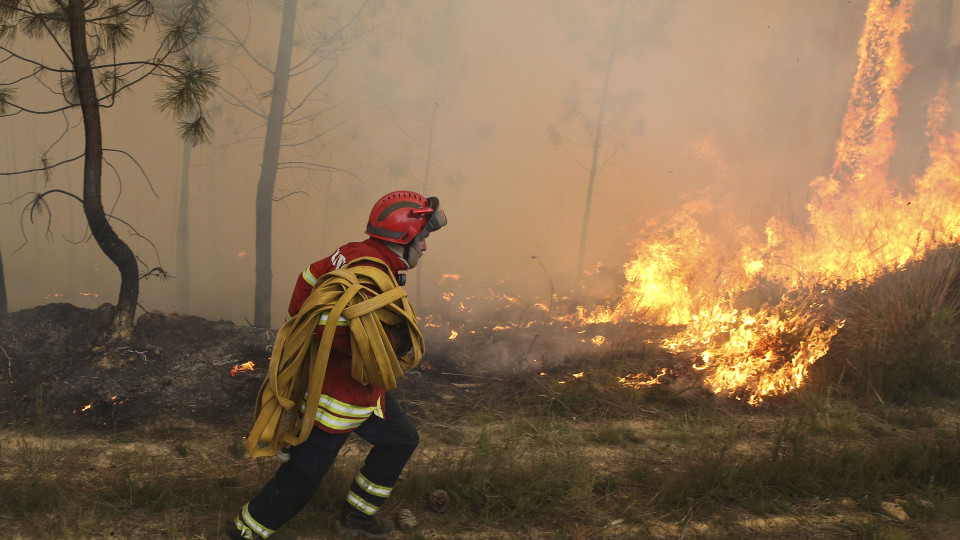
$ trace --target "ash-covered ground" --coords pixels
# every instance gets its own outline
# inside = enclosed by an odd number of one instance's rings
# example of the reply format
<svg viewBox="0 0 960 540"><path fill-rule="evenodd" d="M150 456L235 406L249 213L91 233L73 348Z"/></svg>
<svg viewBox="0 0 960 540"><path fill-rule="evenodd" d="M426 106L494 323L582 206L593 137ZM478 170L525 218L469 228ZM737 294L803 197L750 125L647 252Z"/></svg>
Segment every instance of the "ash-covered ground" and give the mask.
<svg viewBox="0 0 960 540"><path fill-rule="evenodd" d="M5 416L17 420L52 418L66 427L125 427L163 417L189 418L198 421L219 422L231 420L252 407L266 368L273 343L273 333L264 329L176 314L147 313L138 318L132 339L123 344L103 344L102 337L110 316L111 306L105 305L95 311L66 304L50 304L8 314L0 320L0 359L3 363L1 412ZM252 361L256 369L231 374L233 367Z"/></svg>
<svg viewBox="0 0 960 540"><path fill-rule="evenodd" d="M59 302L6 314L0 321L0 416L13 423L47 419L66 429L128 428L163 418L244 426L251 421L257 393L267 371L276 330L240 325L227 321L214 321L194 316L148 312L139 317L131 339L121 345L102 342L110 317L111 305L90 310ZM523 329L465 331L452 341L449 328L424 327L427 353L420 365L406 375L397 391L402 399L428 401L469 397L471 401L495 400L500 393L517 391L515 386L542 373L562 370L569 357L599 352L590 340L594 335L550 326L534 326ZM252 370L237 369L252 364Z"/></svg>

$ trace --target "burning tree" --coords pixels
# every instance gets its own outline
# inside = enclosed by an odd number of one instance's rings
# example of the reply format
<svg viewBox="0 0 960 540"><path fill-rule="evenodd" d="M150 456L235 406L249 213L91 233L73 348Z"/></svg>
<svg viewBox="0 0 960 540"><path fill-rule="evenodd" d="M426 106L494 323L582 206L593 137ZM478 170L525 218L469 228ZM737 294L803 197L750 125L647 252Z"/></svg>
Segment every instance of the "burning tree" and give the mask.
<svg viewBox="0 0 960 540"><path fill-rule="evenodd" d="M117 218L106 213L102 204L101 181L106 151L118 151L103 147L101 110L111 107L120 93L152 77L159 77L166 86L157 99L159 109L171 111L178 119L182 138L199 143L209 137L209 128L202 109L203 102L216 85L215 69L189 56L188 46L207 29L208 6L205 0L186 0L160 10L149 0L112 1L54 0L43 2L24 0L0 0L0 50L7 55L1 62L20 70L20 75L0 83L0 117L22 114L46 115L79 109L83 127L84 153L51 164L44 154L39 167L23 172L48 171L83 158L83 187L80 195L61 189L51 189L34 195L30 204L35 207L45 207L45 197L54 193L64 194L81 202L91 235L120 272L121 284L113 322L114 336L123 337L132 329L139 295L140 263L132 250L118 235L110 223ZM134 43L138 26L143 34L150 34L149 23L155 23L158 42L152 54L144 58L123 58L122 51ZM33 57L39 49L13 46L14 38L18 33L51 46L61 59L60 63ZM18 94L14 86L32 82L30 93Z"/></svg>

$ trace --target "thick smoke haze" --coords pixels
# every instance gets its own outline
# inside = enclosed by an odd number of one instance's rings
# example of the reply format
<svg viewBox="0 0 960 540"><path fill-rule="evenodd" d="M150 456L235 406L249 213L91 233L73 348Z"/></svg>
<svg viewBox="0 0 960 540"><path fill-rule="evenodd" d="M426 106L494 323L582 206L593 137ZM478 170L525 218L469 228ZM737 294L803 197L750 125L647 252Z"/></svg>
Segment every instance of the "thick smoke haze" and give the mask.
<svg viewBox="0 0 960 540"><path fill-rule="evenodd" d="M308 76L292 81L290 101L320 114L288 127L274 198L272 324L280 324L297 273L344 242L362 239L369 207L388 190L409 189L440 197L450 225L428 239L428 251L409 281L418 307L433 308L454 282L460 295L482 294L487 287L535 300L573 287L595 123L605 106L604 131L590 223L585 268L618 268L631 258L631 241L681 207L695 202L758 229L775 213L802 225L810 180L829 173L857 61L857 48L867 1L805 0L610 2L563 0L467 0L459 2L411 0L379 3L356 19L349 47ZM269 74L236 50L211 39L205 50L219 63L224 92L212 102L214 142L192 148L190 175L190 314L242 323L253 320L254 200L263 149L263 120L235 103L269 93ZM104 176L104 206L131 226L113 225L148 267L163 266L175 279L142 281L141 304L146 310L177 311L176 214L184 149L172 120L156 110L153 85L126 94L103 112L105 147L125 150L137 159L143 172L121 153L108 153ZM25 193L57 188L80 192L80 161L52 170L49 179L38 173L0 177L0 226L0 238L10 311L58 301L89 307L116 302L119 274L88 235L80 205L64 197L53 198L42 214L25 212ZM907 61L915 66L903 89L898 153L891 173L905 184L923 168L924 102L934 95L952 46L937 29L955 28L955 14L933 1L918 4L904 43ZM19 116L0 118L0 172L37 168L44 157L53 163L79 155L83 147L78 114ZM270 67L276 58L280 8L254 5L250 21L240 2L221 2L217 34L249 35L248 49ZM348 19L360 3L348 3L337 11L302 0L297 30L313 35ZM15 45L53 61L58 51L23 39ZM0 65L0 82L20 77L8 62ZM616 42L606 99L601 103L612 43ZM313 62L302 49L294 51L294 62ZM22 82L19 97L39 92ZM51 148L68 125L69 133Z"/></svg>

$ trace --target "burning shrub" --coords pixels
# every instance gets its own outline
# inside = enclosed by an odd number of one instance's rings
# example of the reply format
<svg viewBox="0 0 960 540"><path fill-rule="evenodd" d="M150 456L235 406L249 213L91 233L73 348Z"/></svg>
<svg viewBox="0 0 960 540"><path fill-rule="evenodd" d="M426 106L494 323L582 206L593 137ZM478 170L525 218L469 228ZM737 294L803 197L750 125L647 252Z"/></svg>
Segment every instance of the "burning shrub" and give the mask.
<svg viewBox="0 0 960 540"><path fill-rule="evenodd" d="M905 265L902 269L884 274L872 282L851 287L839 299L837 307L840 317L848 321L835 338L828 354L818 366L815 375L817 380L837 385L857 396L876 398L882 401L901 401L927 397L960 397L960 359L957 344L960 337L960 245L951 245L930 252L921 260Z"/></svg>

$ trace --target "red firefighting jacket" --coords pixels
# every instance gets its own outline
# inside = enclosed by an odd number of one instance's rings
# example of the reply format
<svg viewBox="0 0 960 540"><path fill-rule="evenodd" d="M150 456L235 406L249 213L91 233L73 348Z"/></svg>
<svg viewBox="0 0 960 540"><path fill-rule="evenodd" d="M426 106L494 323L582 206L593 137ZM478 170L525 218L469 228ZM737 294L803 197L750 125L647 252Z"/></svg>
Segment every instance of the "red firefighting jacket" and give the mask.
<svg viewBox="0 0 960 540"><path fill-rule="evenodd" d="M320 401L314 421L318 428L331 433L343 433L352 431L372 414L383 418L383 403L385 391L382 387L361 384L351 377L351 346L349 330L345 319L338 322L321 393ZM406 263L394 253L379 239L370 238L364 241L349 243L338 248L331 256L312 263L298 278L291 297L287 315L288 319L296 315L321 276L334 270L343 268L350 261L363 257L374 257L386 263L395 277L402 271L407 269ZM323 329L321 324L314 335L320 339ZM374 263L361 262L360 265L374 266ZM303 403L300 410L307 408Z"/></svg>

